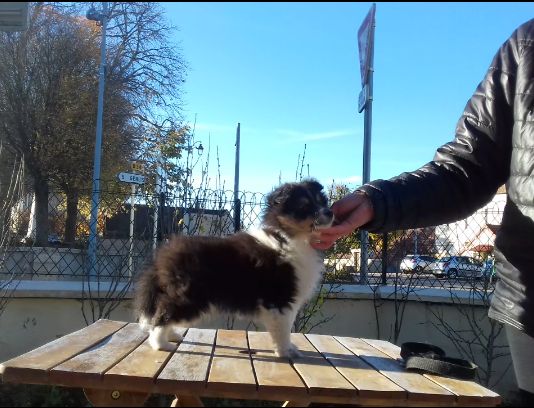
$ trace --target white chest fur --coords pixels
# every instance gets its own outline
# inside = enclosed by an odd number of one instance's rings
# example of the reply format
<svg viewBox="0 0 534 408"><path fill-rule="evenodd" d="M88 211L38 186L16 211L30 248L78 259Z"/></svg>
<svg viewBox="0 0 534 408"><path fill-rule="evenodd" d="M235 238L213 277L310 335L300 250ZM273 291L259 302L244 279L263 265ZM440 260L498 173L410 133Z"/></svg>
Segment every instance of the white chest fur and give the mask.
<svg viewBox="0 0 534 408"><path fill-rule="evenodd" d="M297 279L297 295L295 303L296 309L299 308L311 298L322 276L324 269L324 265L317 251L312 248L307 240L303 239L293 239L286 237L287 243L281 245L277 239L260 229L249 231L247 232L265 245L274 249L279 252L281 257L294 266Z"/></svg>

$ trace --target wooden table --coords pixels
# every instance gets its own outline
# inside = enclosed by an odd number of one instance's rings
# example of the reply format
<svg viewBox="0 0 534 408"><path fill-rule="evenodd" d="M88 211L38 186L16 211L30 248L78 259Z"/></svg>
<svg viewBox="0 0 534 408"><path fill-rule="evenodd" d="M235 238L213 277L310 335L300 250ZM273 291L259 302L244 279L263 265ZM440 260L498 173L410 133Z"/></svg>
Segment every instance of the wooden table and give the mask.
<svg viewBox="0 0 534 408"><path fill-rule="evenodd" d="M302 357L291 360L275 357L269 333L239 330L183 329L184 339L174 352L156 351L151 349L147 342L147 332L141 330L138 324L108 320L100 320L91 325L53 341L41 347L3 363L0 370L4 382L54 385L83 388L87 397L93 405L118 406L141 406L151 393L176 395L174 406L201 406L200 397L214 397L261 400L286 401L285 405L306 406L313 402L389 406L495 406L501 402L499 395L473 382L405 371L400 361L400 348L386 341L314 334L292 334L292 340L302 352Z"/></svg>

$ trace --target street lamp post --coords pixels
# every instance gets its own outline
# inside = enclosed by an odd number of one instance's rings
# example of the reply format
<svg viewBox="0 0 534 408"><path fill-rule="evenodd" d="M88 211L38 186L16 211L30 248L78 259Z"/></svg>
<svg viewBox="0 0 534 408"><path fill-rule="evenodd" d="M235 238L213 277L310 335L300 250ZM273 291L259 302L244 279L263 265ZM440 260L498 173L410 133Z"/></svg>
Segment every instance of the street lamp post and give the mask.
<svg viewBox="0 0 534 408"><path fill-rule="evenodd" d="M187 235L189 235L190 229L191 218L188 212L188 208L190 205L190 190L192 187L192 171L198 161L204 150L203 144L199 141L195 141L191 142L188 138L188 143L185 149L187 151L186 168L186 182L184 188L184 213L183 217L184 225L186 229ZM195 148L197 150L198 154L197 162L193 162L193 151Z"/></svg>
<svg viewBox="0 0 534 408"><path fill-rule="evenodd" d="M89 243L88 248L89 276L97 276L96 259L98 210L100 198L100 181L101 159L102 141L103 119L103 106L106 62L106 32L108 16L108 7L107 2L102 2L102 12L98 12L93 8L89 9L86 15L87 19L99 22L102 26L101 57L99 73L98 103L97 112L96 137L94 158L93 181L92 204L91 210Z"/></svg>

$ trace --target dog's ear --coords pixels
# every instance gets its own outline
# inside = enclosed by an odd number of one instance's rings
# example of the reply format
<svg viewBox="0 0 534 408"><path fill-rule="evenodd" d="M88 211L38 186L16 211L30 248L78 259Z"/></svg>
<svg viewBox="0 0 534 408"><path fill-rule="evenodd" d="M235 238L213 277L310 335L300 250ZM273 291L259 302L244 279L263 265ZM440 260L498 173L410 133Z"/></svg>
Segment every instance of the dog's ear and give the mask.
<svg viewBox="0 0 534 408"><path fill-rule="evenodd" d="M305 181L305 182L310 190L317 193L322 191L324 187L318 181L314 179L309 179Z"/></svg>
<svg viewBox="0 0 534 408"><path fill-rule="evenodd" d="M283 184L271 192L267 197L267 204L270 208L279 204L286 199L287 199L289 191L289 187L291 187L287 184Z"/></svg>

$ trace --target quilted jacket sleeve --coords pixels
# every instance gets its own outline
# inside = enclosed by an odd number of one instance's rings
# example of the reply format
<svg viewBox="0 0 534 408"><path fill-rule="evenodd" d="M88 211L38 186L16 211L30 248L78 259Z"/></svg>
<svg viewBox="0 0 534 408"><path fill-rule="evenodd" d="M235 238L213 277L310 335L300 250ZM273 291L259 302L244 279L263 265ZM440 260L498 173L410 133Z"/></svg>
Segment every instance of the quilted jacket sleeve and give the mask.
<svg viewBox="0 0 534 408"><path fill-rule="evenodd" d="M386 232L401 229L429 226L456 221L469 215L490 201L499 187L505 183L509 176L512 145L511 141L514 122L513 109L515 90L515 74L520 56L516 30L497 52L484 78L466 105L463 114L457 123L454 140L438 148L433 160L416 171L401 174L389 180L376 180L360 187L372 200L375 212L375 220L361 227L371 232Z"/></svg>

